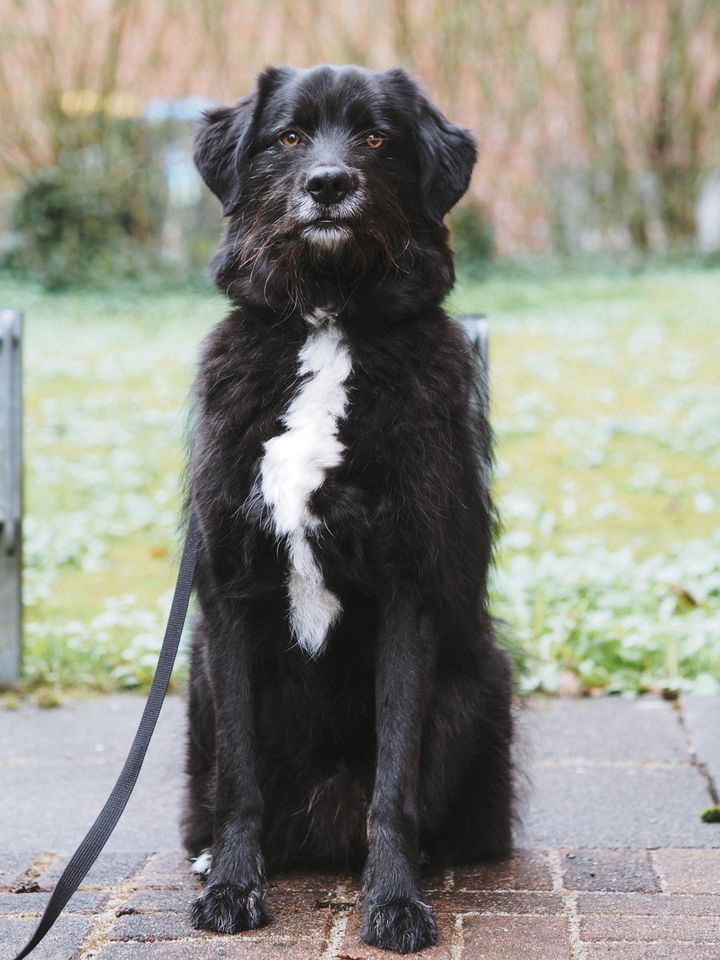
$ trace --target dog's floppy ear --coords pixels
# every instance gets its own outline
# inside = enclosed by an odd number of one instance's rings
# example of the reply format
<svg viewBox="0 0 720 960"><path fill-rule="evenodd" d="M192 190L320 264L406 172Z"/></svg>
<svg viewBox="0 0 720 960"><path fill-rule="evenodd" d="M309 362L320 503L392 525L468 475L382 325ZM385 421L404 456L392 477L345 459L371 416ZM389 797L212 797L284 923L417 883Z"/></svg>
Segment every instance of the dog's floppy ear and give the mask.
<svg viewBox="0 0 720 960"><path fill-rule="evenodd" d="M232 107L223 107L207 111L204 115L202 125L194 136L193 157L196 166L206 184L222 203L224 215L229 213L237 199L239 194L238 148L253 118L256 96L255 92Z"/></svg>
<svg viewBox="0 0 720 960"><path fill-rule="evenodd" d="M428 214L439 222L467 190L477 156L476 141L471 132L451 122L428 100L417 83L403 69L394 69L387 72L392 83L410 108L414 123L419 165L421 198Z"/></svg>
<svg viewBox="0 0 720 960"><path fill-rule="evenodd" d="M241 161L252 141L253 132L259 118L264 101L271 92L294 71L285 68L269 67L259 76L255 91L231 107L223 107L210 110L204 114L203 121L194 138L193 160L207 186L221 201L224 215L230 214L239 197L242 186Z"/></svg>

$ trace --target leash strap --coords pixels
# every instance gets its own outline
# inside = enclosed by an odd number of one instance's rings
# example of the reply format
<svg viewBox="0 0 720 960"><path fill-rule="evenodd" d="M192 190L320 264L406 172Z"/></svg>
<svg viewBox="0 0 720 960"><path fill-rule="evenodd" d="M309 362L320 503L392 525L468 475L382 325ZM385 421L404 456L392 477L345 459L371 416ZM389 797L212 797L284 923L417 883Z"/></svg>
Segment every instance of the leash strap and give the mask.
<svg viewBox="0 0 720 960"><path fill-rule="evenodd" d="M133 742L121 772L103 808L61 875L32 937L14 960L22 960L29 955L47 934L101 852L119 820L135 786L166 694L186 616L194 577L199 539L196 519L191 514L171 608L158 662L146 704Z"/></svg>

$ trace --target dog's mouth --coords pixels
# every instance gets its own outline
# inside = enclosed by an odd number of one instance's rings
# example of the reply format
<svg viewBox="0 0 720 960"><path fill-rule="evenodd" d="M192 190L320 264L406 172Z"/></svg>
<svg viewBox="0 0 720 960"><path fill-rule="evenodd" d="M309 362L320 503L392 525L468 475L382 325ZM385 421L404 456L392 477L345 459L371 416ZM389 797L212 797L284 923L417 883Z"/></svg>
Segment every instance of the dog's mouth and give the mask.
<svg viewBox="0 0 720 960"><path fill-rule="evenodd" d="M352 238L353 234L352 228L347 220L343 220L331 218L318 218L306 225L302 232L303 239L315 245L330 249L341 246Z"/></svg>
<svg viewBox="0 0 720 960"><path fill-rule="evenodd" d="M333 229L337 228L346 229L351 229L351 225L349 220L344 218L320 217L308 223L308 227L317 227L321 229Z"/></svg>

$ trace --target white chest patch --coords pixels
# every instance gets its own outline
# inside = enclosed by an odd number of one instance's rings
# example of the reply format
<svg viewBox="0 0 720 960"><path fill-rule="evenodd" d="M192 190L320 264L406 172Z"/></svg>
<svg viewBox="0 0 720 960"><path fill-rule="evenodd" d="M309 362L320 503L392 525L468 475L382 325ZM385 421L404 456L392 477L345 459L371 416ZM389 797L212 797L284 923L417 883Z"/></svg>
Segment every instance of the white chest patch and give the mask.
<svg viewBox="0 0 720 960"><path fill-rule="evenodd" d="M338 329L331 323L311 330L298 355L298 376L304 378L282 417L285 432L266 441L260 469L260 491L271 516L276 537L287 540L290 566L288 580L291 630L298 644L313 657L321 652L329 629L342 612L339 599L326 587L307 535L320 524L309 508L310 497L323 483L328 470L340 464L344 448L337 436L337 423L346 416L347 402L346 381L351 371L351 357Z"/></svg>

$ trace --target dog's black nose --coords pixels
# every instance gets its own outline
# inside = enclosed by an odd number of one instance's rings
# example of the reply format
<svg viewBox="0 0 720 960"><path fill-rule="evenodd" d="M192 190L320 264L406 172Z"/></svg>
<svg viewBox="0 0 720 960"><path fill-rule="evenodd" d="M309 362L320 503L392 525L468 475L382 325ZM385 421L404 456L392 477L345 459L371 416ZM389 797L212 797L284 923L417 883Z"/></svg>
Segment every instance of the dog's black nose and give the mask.
<svg viewBox="0 0 720 960"><path fill-rule="evenodd" d="M317 202L327 206L338 203L344 199L351 190L353 182L349 173L340 167L334 166L321 166L311 171L306 183L306 190Z"/></svg>

